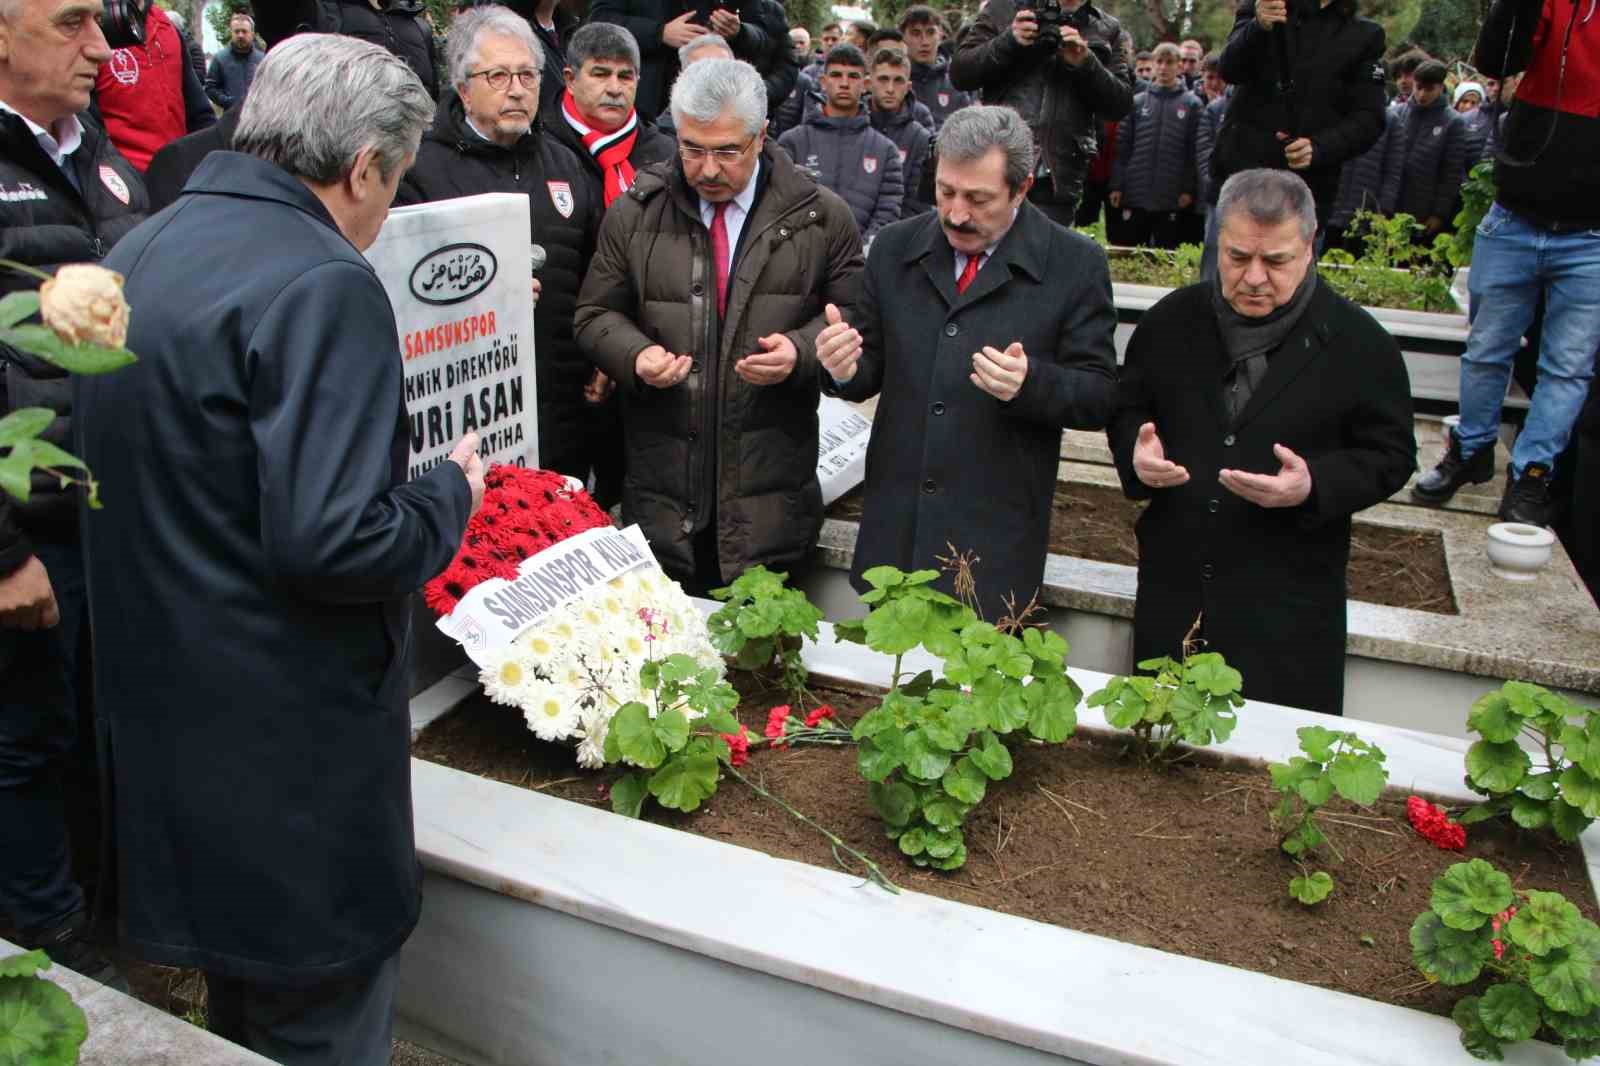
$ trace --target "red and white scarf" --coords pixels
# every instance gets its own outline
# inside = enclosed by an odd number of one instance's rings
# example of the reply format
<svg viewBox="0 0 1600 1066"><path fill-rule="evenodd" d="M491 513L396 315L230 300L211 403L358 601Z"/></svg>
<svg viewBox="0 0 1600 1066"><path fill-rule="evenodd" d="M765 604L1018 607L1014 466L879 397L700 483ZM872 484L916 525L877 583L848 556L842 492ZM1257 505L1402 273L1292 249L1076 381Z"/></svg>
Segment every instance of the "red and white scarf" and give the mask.
<svg viewBox="0 0 1600 1066"><path fill-rule="evenodd" d="M636 172L629 161L638 133L637 111L631 109L625 122L619 129L611 133L605 133L591 128L582 118L570 89L563 91L561 106L564 119L580 136L585 146L601 167L604 180L604 201L607 207L632 185Z"/></svg>

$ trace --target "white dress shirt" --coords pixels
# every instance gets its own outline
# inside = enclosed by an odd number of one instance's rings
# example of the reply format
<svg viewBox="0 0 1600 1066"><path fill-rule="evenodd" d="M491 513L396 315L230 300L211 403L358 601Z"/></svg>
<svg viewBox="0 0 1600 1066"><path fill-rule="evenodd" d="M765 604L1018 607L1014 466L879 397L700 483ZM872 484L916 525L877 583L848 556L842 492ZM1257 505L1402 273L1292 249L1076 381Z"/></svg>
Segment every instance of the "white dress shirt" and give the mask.
<svg viewBox="0 0 1600 1066"><path fill-rule="evenodd" d="M759 176L760 162L758 157L756 166L744 188L729 203L724 215L724 223L727 231L730 260L730 281L733 256L738 247L743 226L753 207ZM701 198L699 202L700 218L709 231L714 219L716 205Z"/></svg>
<svg viewBox="0 0 1600 1066"><path fill-rule="evenodd" d="M67 160L82 144L83 124L75 114L55 122L53 130L42 127L0 100L0 110L16 114L22 119L45 152L63 171L67 171Z"/></svg>

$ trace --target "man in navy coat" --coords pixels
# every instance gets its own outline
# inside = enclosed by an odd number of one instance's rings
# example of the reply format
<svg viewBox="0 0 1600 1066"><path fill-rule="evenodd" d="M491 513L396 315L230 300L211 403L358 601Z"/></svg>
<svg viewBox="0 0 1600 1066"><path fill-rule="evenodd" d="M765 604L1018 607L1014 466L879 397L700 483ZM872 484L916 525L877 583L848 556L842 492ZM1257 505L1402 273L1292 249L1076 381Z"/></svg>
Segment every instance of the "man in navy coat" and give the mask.
<svg viewBox="0 0 1600 1066"><path fill-rule="evenodd" d="M176 202L127 236L106 264L126 275L137 364L111 376L81 379L76 399L82 451L104 484L104 509L85 518L97 698L111 731L123 945L147 960L206 972L211 1030L283 1064L387 1064L398 951L418 919L420 896L410 797L407 596L450 563L484 487L473 435L424 477L402 484L408 446L394 310L362 251L373 243L434 108L421 83L401 59L355 38L304 34L280 45L261 63L230 151L208 155ZM248 244L259 252L242 265L235 252Z"/></svg>

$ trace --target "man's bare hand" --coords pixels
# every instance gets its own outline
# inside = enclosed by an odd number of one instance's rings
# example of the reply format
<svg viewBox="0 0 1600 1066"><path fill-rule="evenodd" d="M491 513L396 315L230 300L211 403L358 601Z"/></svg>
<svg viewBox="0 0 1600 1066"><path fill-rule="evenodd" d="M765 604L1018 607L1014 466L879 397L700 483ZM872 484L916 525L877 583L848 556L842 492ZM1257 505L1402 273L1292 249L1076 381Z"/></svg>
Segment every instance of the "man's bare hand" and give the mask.
<svg viewBox="0 0 1600 1066"><path fill-rule="evenodd" d="M1312 164L1314 153L1314 147L1310 138L1302 137L1291 139L1287 133L1279 132L1276 136L1280 142L1284 142L1284 149L1286 161L1290 169L1297 170L1307 169Z"/></svg>
<svg viewBox="0 0 1600 1066"><path fill-rule="evenodd" d="M18 569L0 579L0 628L35 630L52 628L59 623L59 611L46 568L36 556L30 556Z"/></svg>
<svg viewBox="0 0 1600 1066"><path fill-rule="evenodd" d="M1281 463L1279 472L1274 475L1257 474L1233 469L1219 470L1219 480L1225 488L1242 498L1263 507L1276 508L1297 506L1309 497L1312 485L1309 469L1304 460L1291 450L1280 444L1274 444L1274 453Z"/></svg>
<svg viewBox="0 0 1600 1066"><path fill-rule="evenodd" d="M671 48L676 49L696 38L711 31L706 26L693 22L695 11L688 11L664 24L662 31L662 41Z"/></svg>
<svg viewBox="0 0 1600 1066"><path fill-rule="evenodd" d="M1287 0L1257 0L1255 15L1257 23L1265 30L1272 30L1276 24L1286 23L1288 19Z"/></svg>
<svg viewBox="0 0 1600 1066"><path fill-rule="evenodd" d="M711 31L722 36L730 41L738 35L742 24L739 16L731 12L719 8L713 11L711 18Z"/></svg>
<svg viewBox="0 0 1600 1066"><path fill-rule="evenodd" d="M758 342L762 350L742 358L735 363L735 373L749 384L760 386L775 385L789 377L796 363L798 354L792 342L785 334L775 333L759 338Z"/></svg>
<svg viewBox="0 0 1600 1066"><path fill-rule="evenodd" d="M472 500L471 513L475 514L480 508L485 490L485 465L479 452L480 438L476 432L467 432L447 457L461 467L470 487Z"/></svg>
<svg viewBox="0 0 1600 1066"><path fill-rule="evenodd" d="M1060 32L1061 36L1061 43L1058 50L1059 57L1070 66L1078 68L1089 55L1089 50L1086 42L1077 29L1070 27L1063 27Z"/></svg>
<svg viewBox="0 0 1600 1066"><path fill-rule="evenodd" d="M531 281L531 296L532 302L536 308L542 292L542 285L540 279L534 277Z"/></svg>
<svg viewBox="0 0 1600 1066"><path fill-rule="evenodd" d="M1188 209L1194 202L1194 197L1186 193L1181 193L1178 199L1178 205L1180 209Z"/></svg>
<svg viewBox="0 0 1600 1066"><path fill-rule="evenodd" d="M1019 45L1027 47L1035 43L1039 33L1037 18L1031 9L1019 9L1015 14L1011 24L1010 31L1014 39Z"/></svg>
<svg viewBox="0 0 1600 1066"><path fill-rule="evenodd" d="M859 333L845 321L836 305L830 303L825 308L826 325L817 337L817 350L818 360L834 381L841 384L850 381L855 375L862 350L862 341Z"/></svg>
<svg viewBox="0 0 1600 1066"><path fill-rule="evenodd" d="M977 387L1003 402L1008 402L1016 396L1025 380L1028 369L1027 356L1020 342L1013 341L1003 352L988 346L973 355L973 372L969 377Z"/></svg>
<svg viewBox="0 0 1600 1066"><path fill-rule="evenodd" d="M669 388L681 382L688 376L693 362L692 357L687 355L680 356L667 352L661 345L652 345L640 351L636 359L636 375L648 385L657 388Z"/></svg>
<svg viewBox="0 0 1600 1066"><path fill-rule="evenodd" d="M1108 200L1113 208L1121 208L1122 193L1118 190L1112 190L1108 196Z"/></svg>
<svg viewBox="0 0 1600 1066"><path fill-rule="evenodd" d="M601 371L595 370L586 383L583 391L584 401L593 404L599 404L605 402L615 389L615 383Z"/></svg>
<svg viewBox="0 0 1600 1066"><path fill-rule="evenodd" d="M1171 488L1188 483L1189 475L1185 468L1167 459L1162 442L1153 423L1147 422L1140 426L1132 457L1132 465L1136 476L1142 484L1153 489Z"/></svg>

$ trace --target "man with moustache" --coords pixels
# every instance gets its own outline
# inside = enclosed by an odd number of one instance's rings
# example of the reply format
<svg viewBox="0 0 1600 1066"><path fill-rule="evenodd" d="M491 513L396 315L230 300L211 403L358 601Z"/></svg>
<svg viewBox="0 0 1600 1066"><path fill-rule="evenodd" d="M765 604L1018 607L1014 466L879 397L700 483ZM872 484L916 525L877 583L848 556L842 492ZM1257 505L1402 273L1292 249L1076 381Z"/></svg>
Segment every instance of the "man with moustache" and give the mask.
<svg viewBox="0 0 1600 1066"><path fill-rule="evenodd" d="M575 335L586 354L617 385L627 429L623 521L641 525L664 569L694 593L727 583L755 564L789 571L809 559L823 513L816 473L819 385L816 344L825 306L854 300L861 264L859 237L849 207L798 169L783 151L765 142L767 96L759 72L742 61L710 58L685 69L671 92L680 162L647 168L607 214L579 299Z"/></svg>
<svg viewBox="0 0 1600 1066"><path fill-rule="evenodd" d="M1042 581L1062 430L1103 428L1112 411L1115 383L1113 336L1116 320L1106 259L1092 241L1055 224L1028 200L1034 162L1034 142L1026 122L1009 107L973 106L951 115L941 130L935 180L936 211L890 226L874 241L858 309L853 313L832 307L816 348L827 392L856 402L880 395L868 452L864 510L851 577L860 590L865 570L885 563L905 570L935 567L954 550L975 553L977 594L983 618L994 623L1031 601ZM953 593L954 574L944 572L936 586Z"/></svg>
<svg viewBox="0 0 1600 1066"><path fill-rule="evenodd" d="M1178 289L1144 314L1127 348L1109 440L1126 496L1151 503L1138 522L1139 564L1134 661L1175 654L1198 617L1205 642L1242 672L1247 698L1334 714L1342 713L1347 572L1351 514L1384 500L1406 483L1416 463L1408 376L1395 340L1370 315L1318 280L1313 255L1317 211L1311 189L1300 177L1282 169L1252 169L1235 174L1222 186L1216 211L1220 232L1219 279Z"/></svg>

